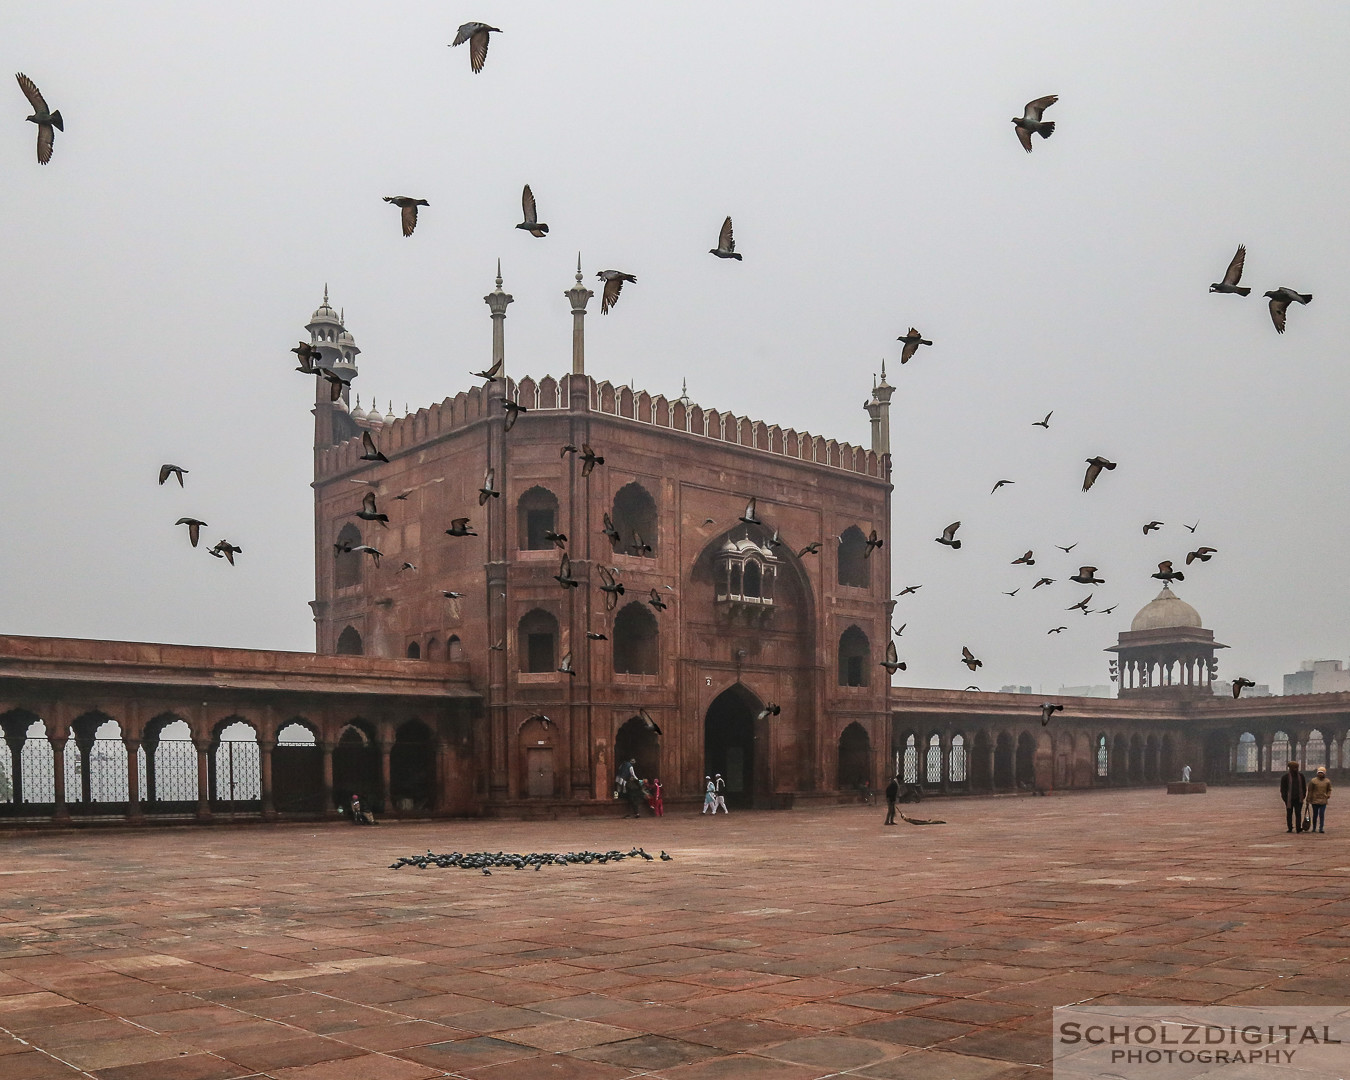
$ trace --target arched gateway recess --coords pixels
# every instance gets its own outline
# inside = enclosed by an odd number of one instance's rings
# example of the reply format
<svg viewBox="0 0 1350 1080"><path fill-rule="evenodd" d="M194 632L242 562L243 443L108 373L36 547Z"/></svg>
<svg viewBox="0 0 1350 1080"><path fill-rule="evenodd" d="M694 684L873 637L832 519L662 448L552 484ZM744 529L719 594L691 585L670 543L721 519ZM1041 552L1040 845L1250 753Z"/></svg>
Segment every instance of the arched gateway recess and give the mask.
<svg viewBox="0 0 1350 1080"><path fill-rule="evenodd" d="M705 774L709 776L720 773L726 783L728 805L746 807L754 805L758 797L765 795L767 786L763 779L767 766L756 753L756 744L768 750L767 721L756 719L763 706L759 699L741 684L737 683L722 693L712 702L705 716L704 743ZM756 729L763 727L764 738L756 738L762 733Z"/></svg>
<svg viewBox="0 0 1350 1080"><path fill-rule="evenodd" d="M860 724L853 722L848 725L840 736L837 749L837 789L843 791L850 791L865 783L872 783L870 739L866 731Z"/></svg>
<svg viewBox="0 0 1350 1080"><path fill-rule="evenodd" d="M627 720L616 732L614 743L616 764L633 758L638 777L645 780L660 777L660 743L657 735L640 716L634 716Z"/></svg>

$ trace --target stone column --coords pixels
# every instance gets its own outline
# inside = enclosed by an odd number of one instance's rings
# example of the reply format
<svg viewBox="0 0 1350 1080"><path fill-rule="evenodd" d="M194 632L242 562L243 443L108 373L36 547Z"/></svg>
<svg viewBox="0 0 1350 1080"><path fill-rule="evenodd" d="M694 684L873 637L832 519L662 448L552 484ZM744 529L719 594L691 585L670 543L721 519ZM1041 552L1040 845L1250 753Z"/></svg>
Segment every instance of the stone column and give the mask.
<svg viewBox="0 0 1350 1080"><path fill-rule="evenodd" d="M23 803L24 799L22 780L22 749L27 737L25 730L5 730L4 737L9 750L11 765L10 769L13 805L17 808Z"/></svg>
<svg viewBox="0 0 1350 1080"><path fill-rule="evenodd" d="M140 796L139 751L141 747L141 739L124 737L123 740L127 755L128 789L128 803L127 816L129 820L139 823L143 818L143 810Z"/></svg>
<svg viewBox="0 0 1350 1080"><path fill-rule="evenodd" d="M262 816L266 820L275 820L277 815L274 804L272 774L273 752L277 744L275 739L265 739L259 738L258 745L260 760L260 787Z"/></svg>
<svg viewBox="0 0 1350 1080"><path fill-rule="evenodd" d="M564 617L566 639L572 647L574 664L580 675L569 680L566 716L560 732L559 747L566 755L566 762L557 763L566 771L557 779L564 796L576 799L594 799L598 790L608 790L600 769L593 769L594 720L592 702L593 643L584 636L590 629L591 603L569 595ZM573 361L567 387L569 415L569 442L577 447L589 441L589 381L585 374L584 347L584 322L587 303L594 293L583 284L579 253L575 284L565 291L573 316ZM573 539L573 551L589 576L591 538L589 480L581 479L577 466L569 470L568 509L569 534ZM574 573L582 572L582 567L576 567Z"/></svg>
<svg viewBox="0 0 1350 1080"><path fill-rule="evenodd" d="M986 759L986 768L988 780L988 789L990 793L996 792L995 766L997 738L996 733L991 733L987 742Z"/></svg>
<svg viewBox="0 0 1350 1080"><path fill-rule="evenodd" d="M54 808L53 819L59 822L69 822L70 812L66 801L65 780L65 749L67 742L67 735L49 737L53 755Z"/></svg>
<svg viewBox="0 0 1350 1080"><path fill-rule="evenodd" d="M504 363L504 322L507 307L514 298L503 290L499 260L495 289L483 298L490 310L492 325L492 365L501 365L497 379L488 384L488 466L495 470L497 489L503 493L502 497L487 500L485 527L488 642L507 641L510 634L507 624L506 587L507 529L507 494L509 487L502 405L509 384ZM487 708L490 745L490 793L495 799L507 796L506 714L507 656L514 652L509 643L505 649L489 651Z"/></svg>
<svg viewBox="0 0 1350 1080"><path fill-rule="evenodd" d="M594 293L583 284L580 253L578 253L576 284L563 293L571 303L573 323L572 374L578 376L585 376L584 347L584 321L587 303Z"/></svg>
<svg viewBox="0 0 1350 1080"><path fill-rule="evenodd" d="M333 743L323 740L319 740L318 745L321 755L323 813L329 817L337 816L334 801L333 755L334 749Z"/></svg>
<svg viewBox="0 0 1350 1080"><path fill-rule="evenodd" d="M205 821L210 820L211 816L210 800L211 796L211 769L210 760L211 744L209 740L194 740L198 761L198 804L196 816L199 821Z"/></svg>
<svg viewBox="0 0 1350 1080"><path fill-rule="evenodd" d="M382 740L377 743L380 756L382 813L387 815L393 812L393 806L391 776L391 754L392 744L387 740Z"/></svg>

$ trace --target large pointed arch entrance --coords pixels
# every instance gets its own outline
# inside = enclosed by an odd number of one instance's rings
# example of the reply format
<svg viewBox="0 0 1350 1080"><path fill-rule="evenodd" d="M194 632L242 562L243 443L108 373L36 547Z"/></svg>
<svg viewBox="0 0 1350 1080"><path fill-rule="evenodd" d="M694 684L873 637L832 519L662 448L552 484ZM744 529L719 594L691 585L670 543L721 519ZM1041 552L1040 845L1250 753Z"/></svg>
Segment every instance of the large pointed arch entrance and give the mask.
<svg viewBox="0 0 1350 1080"><path fill-rule="evenodd" d="M757 720L764 704L742 684L737 683L722 693L711 703L705 716L704 735L704 771L709 777L719 772L726 782L726 795L729 806L750 807L767 798L767 756L769 744L766 720Z"/></svg>

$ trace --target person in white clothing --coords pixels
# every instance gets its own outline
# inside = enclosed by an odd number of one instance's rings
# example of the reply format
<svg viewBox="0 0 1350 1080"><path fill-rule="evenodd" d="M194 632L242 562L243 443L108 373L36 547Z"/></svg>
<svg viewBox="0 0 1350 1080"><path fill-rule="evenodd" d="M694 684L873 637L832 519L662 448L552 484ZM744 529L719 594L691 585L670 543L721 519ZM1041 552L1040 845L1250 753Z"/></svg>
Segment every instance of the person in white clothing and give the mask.
<svg viewBox="0 0 1350 1080"><path fill-rule="evenodd" d="M714 815L719 808L725 813L729 814L729 810L726 803L725 794L726 784L720 773L714 775L714 788L715 796Z"/></svg>
<svg viewBox="0 0 1350 1080"><path fill-rule="evenodd" d="M715 788L711 777L705 776L706 789L703 807L701 812L705 814L710 813L716 814L716 799Z"/></svg>

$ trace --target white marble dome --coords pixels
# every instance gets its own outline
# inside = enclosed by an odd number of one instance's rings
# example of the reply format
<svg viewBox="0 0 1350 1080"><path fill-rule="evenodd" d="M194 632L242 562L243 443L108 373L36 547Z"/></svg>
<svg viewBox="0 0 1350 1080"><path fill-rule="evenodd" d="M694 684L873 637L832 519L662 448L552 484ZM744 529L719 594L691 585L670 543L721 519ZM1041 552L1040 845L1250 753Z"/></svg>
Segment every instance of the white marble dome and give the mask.
<svg viewBox="0 0 1350 1080"><path fill-rule="evenodd" d="M1130 628L1132 632L1176 628L1202 628L1202 620L1196 609L1178 597L1165 585L1161 592L1138 612L1133 619Z"/></svg>

